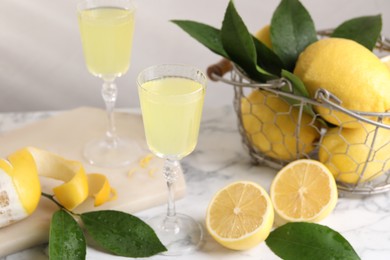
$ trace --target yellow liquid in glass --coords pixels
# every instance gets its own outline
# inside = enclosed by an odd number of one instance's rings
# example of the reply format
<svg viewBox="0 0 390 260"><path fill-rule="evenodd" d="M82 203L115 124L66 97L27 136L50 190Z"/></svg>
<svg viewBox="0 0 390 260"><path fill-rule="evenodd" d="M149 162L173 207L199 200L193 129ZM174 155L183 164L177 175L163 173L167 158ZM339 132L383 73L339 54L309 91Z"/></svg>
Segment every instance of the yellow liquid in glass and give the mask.
<svg viewBox="0 0 390 260"><path fill-rule="evenodd" d="M106 76L120 76L128 70L131 56L132 41L134 29L134 11L117 8L103 7L104 8L89 9L81 11L78 14L80 30L84 54L88 70L94 75L99 77Z"/></svg>
<svg viewBox="0 0 390 260"><path fill-rule="evenodd" d="M205 92L204 87L199 83L189 79L170 77L147 82L142 85L139 90L139 94L147 143L152 152L161 157L173 159L180 159L193 151L197 142L201 118Z"/></svg>

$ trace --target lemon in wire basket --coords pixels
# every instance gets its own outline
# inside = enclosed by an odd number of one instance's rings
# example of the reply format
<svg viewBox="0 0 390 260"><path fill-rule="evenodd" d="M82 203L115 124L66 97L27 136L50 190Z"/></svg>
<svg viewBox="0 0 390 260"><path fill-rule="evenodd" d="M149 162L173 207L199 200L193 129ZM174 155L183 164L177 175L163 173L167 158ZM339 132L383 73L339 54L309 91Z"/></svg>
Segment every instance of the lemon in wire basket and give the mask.
<svg viewBox="0 0 390 260"><path fill-rule="evenodd" d="M319 160L329 167L340 185L351 184L349 191L366 194L390 190L390 153L386 152L390 142L389 134L390 128L390 69L375 55L383 51L390 51L390 40L381 35L382 23L381 15L356 17L343 22L334 29L317 31L309 13L299 1L282 0L274 12L270 23L253 35L248 30L232 2L227 6L221 30L198 22L188 21L173 21L205 46L231 63L228 67L225 62L208 67L208 73L211 79L219 80L234 86L234 105L238 118L238 127L244 144L254 162L267 165L279 169L292 161L302 158ZM230 81L222 76L230 71L231 76ZM373 130L368 127L362 130L363 123L372 126ZM384 180L377 171L386 174ZM380 169L372 166L376 164L381 165ZM346 163L350 157L353 163ZM320 159L317 153L322 150Z"/></svg>
<svg viewBox="0 0 390 260"><path fill-rule="evenodd" d="M290 161L298 158L307 157L315 148L315 142L320 139L319 125L315 118L305 113L300 114L299 108L291 105L281 97L271 92L263 90L255 90L247 97L243 97L241 101L241 113L242 123L250 143L266 156L276 159Z"/></svg>
<svg viewBox="0 0 390 260"><path fill-rule="evenodd" d="M363 112L383 112L390 111L390 72L386 65L371 51L354 41L348 39L336 38L324 38L308 46L299 56L294 72L304 83L312 98L314 98L316 93L319 88L325 89L334 95L346 109ZM327 121L335 125L341 126L345 128L360 128L361 124L355 119L343 113L338 112L322 106L316 106L315 108L322 117ZM376 120L376 118L370 118Z"/></svg>
<svg viewBox="0 0 390 260"><path fill-rule="evenodd" d="M390 71L384 62L368 49L351 40L338 38L325 38L307 47L300 55L295 68L294 73L301 78L313 98L319 87L326 89L338 98L343 107L352 111L383 113L390 110ZM324 136L319 146L319 160L328 166L338 182L350 184L363 183L372 180L386 172L390 167L390 130L382 127L377 127L371 124L367 124L340 111L323 106L315 106L315 109L323 119L334 125ZM364 118L378 121L378 117L370 116ZM389 124L389 118L381 118L384 124Z"/></svg>
<svg viewBox="0 0 390 260"><path fill-rule="evenodd" d="M384 174L390 167L390 130L382 128L378 128L369 124L361 124L360 128L347 128L335 127L326 132L322 140L319 150L319 160L325 164L333 174L337 181L348 184L352 184L363 183L374 179Z"/></svg>

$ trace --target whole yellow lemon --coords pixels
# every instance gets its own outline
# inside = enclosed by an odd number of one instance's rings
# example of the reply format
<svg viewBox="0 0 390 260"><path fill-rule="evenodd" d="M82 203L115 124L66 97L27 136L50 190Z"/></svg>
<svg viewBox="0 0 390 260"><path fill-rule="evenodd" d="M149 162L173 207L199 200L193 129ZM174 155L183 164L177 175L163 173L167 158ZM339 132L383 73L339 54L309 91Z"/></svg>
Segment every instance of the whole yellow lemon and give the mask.
<svg viewBox="0 0 390 260"><path fill-rule="evenodd" d="M310 45L299 55L294 72L305 84L311 97L315 96L316 91L320 88L326 89L342 101L341 106L350 110L369 112L384 112L390 110L390 71L384 63L368 49L354 41L346 39L336 38L324 38ZM355 128L360 126L357 120L340 112L331 111L327 108L318 106L316 109L323 118L332 124Z"/></svg>
<svg viewBox="0 0 390 260"><path fill-rule="evenodd" d="M299 158L308 157L308 155L315 147L314 143L320 138L319 128L314 118L303 112L300 123L300 127L298 127L299 115L299 109L291 105L279 96L270 92L262 90L254 90L249 96L241 99L241 107L242 123L248 138L252 145L265 155L277 159L289 161Z"/></svg>
<svg viewBox="0 0 390 260"><path fill-rule="evenodd" d="M272 44L270 34L270 25L266 25L258 31L256 32L255 37L260 41L264 43L268 48L272 49Z"/></svg>
<svg viewBox="0 0 390 260"><path fill-rule="evenodd" d="M384 128L380 128L376 131L374 126L365 124L358 128L344 128L336 127L328 131L323 138L319 148L319 160L329 168L337 181L352 184L368 181L378 177L390 169L390 130Z"/></svg>

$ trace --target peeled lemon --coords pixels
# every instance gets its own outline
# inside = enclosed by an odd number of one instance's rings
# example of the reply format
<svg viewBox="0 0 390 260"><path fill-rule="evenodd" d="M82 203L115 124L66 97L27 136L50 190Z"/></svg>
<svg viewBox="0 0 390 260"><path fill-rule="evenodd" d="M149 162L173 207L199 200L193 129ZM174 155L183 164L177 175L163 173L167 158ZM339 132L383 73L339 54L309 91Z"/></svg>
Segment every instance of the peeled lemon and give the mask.
<svg viewBox="0 0 390 260"><path fill-rule="evenodd" d="M294 72L304 83L311 97L314 98L317 90L321 88L325 89L338 98L341 102L341 106L350 110L382 113L390 110L390 71L386 65L372 52L363 46L356 42L348 39L334 38L326 38L317 41L309 46L299 55ZM335 111L322 106L316 106L315 108L324 119L333 124L351 128L358 128L360 125L357 120L341 112Z"/></svg>
<svg viewBox="0 0 390 260"><path fill-rule="evenodd" d="M278 224L283 224L287 222L319 222L330 214L336 206L338 195L336 183L332 174L325 165L315 160L307 159L301 159L290 163L280 170L275 177L271 185L270 192L271 199L274 206L275 212L279 222Z"/></svg>
<svg viewBox="0 0 390 260"><path fill-rule="evenodd" d="M14 153L8 157L8 161L0 158L0 227L6 226L22 219L32 214L38 205L41 194L41 188L34 159L31 154L27 149L23 149Z"/></svg>
<svg viewBox="0 0 390 260"><path fill-rule="evenodd" d="M251 248L259 244L267 238L272 228L274 217L274 213L271 201L266 191L260 186L254 182L242 181L232 183L218 191L211 201L207 210L206 219L206 227L211 236L220 244L227 248L237 250L243 250Z"/></svg>
<svg viewBox="0 0 390 260"><path fill-rule="evenodd" d="M63 184L53 188L53 192L56 199L62 206L69 210L73 209L82 203L89 196L95 197L95 207L116 198L115 190L111 188L107 178L101 174L93 174L90 176L86 174L82 164L77 161L68 160L46 151L31 147L27 147L10 154L7 159L0 159L0 227L6 226L29 216L36 210L41 196L41 188L39 176L42 176L63 181Z"/></svg>

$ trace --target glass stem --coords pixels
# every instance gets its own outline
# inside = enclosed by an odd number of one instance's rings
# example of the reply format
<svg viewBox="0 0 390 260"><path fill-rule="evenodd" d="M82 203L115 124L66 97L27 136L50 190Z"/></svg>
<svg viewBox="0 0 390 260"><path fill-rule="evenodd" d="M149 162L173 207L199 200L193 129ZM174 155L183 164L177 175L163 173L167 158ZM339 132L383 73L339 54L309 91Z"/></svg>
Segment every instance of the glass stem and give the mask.
<svg viewBox="0 0 390 260"><path fill-rule="evenodd" d="M115 128L114 114L113 116L116 101L117 97L117 87L115 83L114 82L114 78L110 79L104 79L104 81L101 93L105 103L107 113L108 121L108 126L106 132L106 137L109 144L113 146L116 146L117 142L116 127Z"/></svg>
<svg viewBox="0 0 390 260"><path fill-rule="evenodd" d="M167 183L168 191L168 196L167 213L167 217L175 217L176 215L175 202L175 198L174 194L175 192L174 188L174 184L177 178L178 174L180 170L180 165L179 161L175 160L166 159L165 162L164 166L163 171L164 176Z"/></svg>

